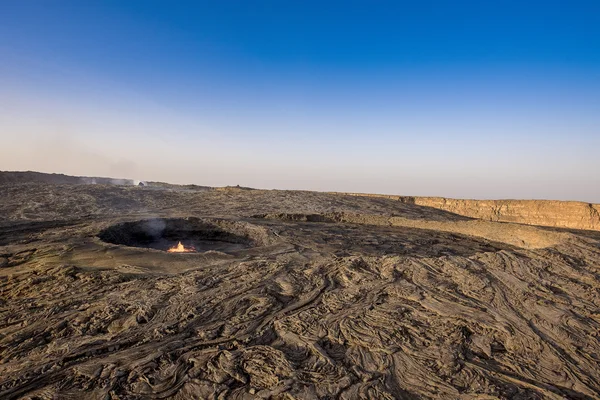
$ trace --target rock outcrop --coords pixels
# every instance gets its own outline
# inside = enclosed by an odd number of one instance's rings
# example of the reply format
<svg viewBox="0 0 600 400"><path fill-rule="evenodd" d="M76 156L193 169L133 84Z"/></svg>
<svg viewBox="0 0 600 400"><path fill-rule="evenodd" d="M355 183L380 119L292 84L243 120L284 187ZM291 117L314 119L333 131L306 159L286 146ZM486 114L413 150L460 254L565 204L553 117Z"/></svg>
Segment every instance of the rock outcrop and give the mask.
<svg viewBox="0 0 600 400"><path fill-rule="evenodd" d="M421 197L351 193L342 193L347 195L374 197L381 197L400 201L400 202L435 208L468 217L497 222L507 222L552 227L589 230L600 230L600 204L596 204L572 201L532 200L475 200L453 199L438 197Z"/></svg>

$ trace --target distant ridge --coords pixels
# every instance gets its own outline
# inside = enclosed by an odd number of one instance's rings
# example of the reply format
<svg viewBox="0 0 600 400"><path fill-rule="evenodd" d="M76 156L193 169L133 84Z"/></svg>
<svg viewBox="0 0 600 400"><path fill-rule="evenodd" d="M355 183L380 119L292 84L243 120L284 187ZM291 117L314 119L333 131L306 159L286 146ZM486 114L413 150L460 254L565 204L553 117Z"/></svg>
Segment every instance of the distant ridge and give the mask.
<svg viewBox="0 0 600 400"><path fill-rule="evenodd" d="M136 186L149 187L155 189L190 190L212 190L212 187L189 184L185 185L172 184L163 182L148 181L144 181L129 179L102 177L72 176L59 173L45 173L33 171L0 171L0 185L12 185L37 183L59 185L95 185Z"/></svg>
<svg viewBox="0 0 600 400"><path fill-rule="evenodd" d="M89 184L120 185L130 186L139 184L139 182L131 179L118 179L102 177L89 177L71 176L63 174L49 173L44 173L32 171L0 171L0 184L38 183L59 184L68 184L72 185Z"/></svg>

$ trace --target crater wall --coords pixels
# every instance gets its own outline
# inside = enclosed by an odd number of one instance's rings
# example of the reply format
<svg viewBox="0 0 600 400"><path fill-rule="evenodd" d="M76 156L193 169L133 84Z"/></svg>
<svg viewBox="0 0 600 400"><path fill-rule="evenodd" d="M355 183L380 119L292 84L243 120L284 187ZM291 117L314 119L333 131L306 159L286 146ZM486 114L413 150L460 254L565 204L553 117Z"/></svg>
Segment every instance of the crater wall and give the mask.
<svg viewBox="0 0 600 400"><path fill-rule="evenodd" d="M532 225L600 231L600 204L596 204L572 201L532 200L474 200L452 199L440 197L420 197L351 193L340 193L346 195L372 197L379 197L397 200L401 202L430 207L473 218L497 222L511 222Z"/></svg>

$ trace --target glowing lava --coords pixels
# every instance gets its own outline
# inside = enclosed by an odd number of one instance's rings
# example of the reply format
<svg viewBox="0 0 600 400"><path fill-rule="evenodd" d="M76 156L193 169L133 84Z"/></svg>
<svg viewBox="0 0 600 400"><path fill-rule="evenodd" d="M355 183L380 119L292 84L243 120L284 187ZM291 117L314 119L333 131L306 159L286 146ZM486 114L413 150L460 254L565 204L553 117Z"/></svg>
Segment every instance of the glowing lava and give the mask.
<svg viewBox="0 0 600 400"><path fill-rule="evenodd" d="M174 246L168 249L167 252L174 253L183 253L194 252L196 251L194 247L187 247L187 248L180 242L179 241L177 246Z"/></svg>

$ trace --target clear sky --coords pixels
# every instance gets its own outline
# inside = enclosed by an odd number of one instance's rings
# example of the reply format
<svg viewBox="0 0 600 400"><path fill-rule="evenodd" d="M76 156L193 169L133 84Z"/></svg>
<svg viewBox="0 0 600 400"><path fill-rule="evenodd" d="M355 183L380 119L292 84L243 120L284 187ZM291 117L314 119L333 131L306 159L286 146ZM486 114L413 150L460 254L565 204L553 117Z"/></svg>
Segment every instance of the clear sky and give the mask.
<svg viewBox="0 0 600 400"><path fill-rule="evenodd" d="M211 185L239 185L263 188L328 190L474 198L545 198L600 202L600 1L433 1L187 1L0 0L0 170L27 170Z"/></svg>

